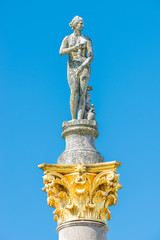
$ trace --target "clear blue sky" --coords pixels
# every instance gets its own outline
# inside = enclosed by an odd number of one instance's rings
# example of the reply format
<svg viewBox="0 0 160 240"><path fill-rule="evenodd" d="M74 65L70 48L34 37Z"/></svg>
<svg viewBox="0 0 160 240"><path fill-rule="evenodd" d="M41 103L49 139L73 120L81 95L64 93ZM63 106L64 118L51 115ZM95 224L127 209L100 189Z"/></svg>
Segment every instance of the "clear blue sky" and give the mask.
<svg viewBox="0 0 160 240"><path fill-rule="evenodd" d="M160 234L160 182L159 178L160 158L160 9L160 2L156 0L136 0L132 1L124 0L75 1L31 0L5 0L0 0L0 7L0 112L0 140L1 186L0 209L0 240L30 240L59 239L56 230L56 224L53 219L52 213L53 209L47 206L47 195L40 189L43 187L42 172L36 165L44 162L49 163L56 163L58 157L64 150L64 141L61 137L61 126L63 121L70 120L69 97L69 89L66 74L67 56L59 56L59 49L62 39L72 32L68 24L75 15L83 16L85 26L82 33L91 38L93 43L94 59L92 66L92 74L89 85L93 86L92 101L96 108L96 115L100 135L96 142L97 149L104 157L106 161L117 160L124 164L119 168L120 182L124 187L119 192L119 203L111 208L111 220L108 224L109 228L108 240L133 240L137 239L146 240L160 240Z"/></svg>

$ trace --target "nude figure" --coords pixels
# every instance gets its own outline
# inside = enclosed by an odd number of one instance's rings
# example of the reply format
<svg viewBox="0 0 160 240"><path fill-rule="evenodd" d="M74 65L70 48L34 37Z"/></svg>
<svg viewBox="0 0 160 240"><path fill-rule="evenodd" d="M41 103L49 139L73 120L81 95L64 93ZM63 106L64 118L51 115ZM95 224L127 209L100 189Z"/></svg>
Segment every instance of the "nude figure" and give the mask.
<svg viewBox="0 0 160 240"><path fill-rule="evenodd" d="M81 33L82 30L84 25L83 24L83 19L77 16L75 16L69 25L73 30L74 32L70 35L65 37L62 42L60 49L60 55L64 55L68 54L67 72L68 82L71 90L70 101L70 107L71 111L72 119L76 119L77 117L77 108L78 110L78 119L82 119L84 118L85 108L85 97L90 77L91 71L90 64L93 60L93 56L92 43L90 39L82 34Z"/></svg>

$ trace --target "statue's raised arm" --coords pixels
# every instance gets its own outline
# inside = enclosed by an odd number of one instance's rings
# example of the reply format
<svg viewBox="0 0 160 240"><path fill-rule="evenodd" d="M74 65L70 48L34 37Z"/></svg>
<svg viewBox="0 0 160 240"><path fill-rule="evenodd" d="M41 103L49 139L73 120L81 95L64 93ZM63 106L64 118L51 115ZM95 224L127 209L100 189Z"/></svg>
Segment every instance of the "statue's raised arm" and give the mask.
<svg viewBox="0 0 160 240"><path fill-rule="evenodd" d="M92 42L89 38L81 34L81 32L83 28L83 19L77 16L73 18L73 19L69 25L74 30L73 34L66 36L62 42L60 49L60 55L64 55L68 54L67 75L70 88L71 89L70 104L72 119L76 119L77 117L77 108L78 110L78 119L84 119L86 115L85 112L86 101L87 89L90 77L91 72L90 63L92 62L93 58ZM78 100L78 96L79 94L79 98Z"/></svg>

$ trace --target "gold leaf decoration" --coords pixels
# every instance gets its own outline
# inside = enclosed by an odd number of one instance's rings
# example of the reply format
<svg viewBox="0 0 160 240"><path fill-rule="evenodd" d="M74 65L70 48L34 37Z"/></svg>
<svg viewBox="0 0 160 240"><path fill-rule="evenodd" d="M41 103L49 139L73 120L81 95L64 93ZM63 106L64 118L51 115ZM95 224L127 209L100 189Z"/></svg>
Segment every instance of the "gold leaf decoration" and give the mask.
<svg viewBox="0 0 160 240"><path fill-rule="evenodd" d="M118 198L117 191L123 186L119 184L119 174L116 174L116 170L120 165L117 161L109 163L98 164L82 165L81 163L77 165L65 166L65 172L63 172L63 168L61 165L43 164L39 166L44 170L44 175L43 180L45 185L43 189L48 195L47 201L49 206L55 208L54 215L54 220L60 224L68 221L79 220L88 220L99 221L107 224L107 219L110 220L111 216L110 212L108 207L116 204ZM46 167L47 171L45 169Z"/></svg>

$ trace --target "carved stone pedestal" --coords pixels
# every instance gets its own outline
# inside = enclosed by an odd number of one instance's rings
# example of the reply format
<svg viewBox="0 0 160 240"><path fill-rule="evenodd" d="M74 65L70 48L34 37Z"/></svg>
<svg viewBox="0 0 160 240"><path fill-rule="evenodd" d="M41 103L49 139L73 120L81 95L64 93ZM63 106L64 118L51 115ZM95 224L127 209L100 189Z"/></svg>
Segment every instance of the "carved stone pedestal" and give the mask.
<svg viewBox="0 0 160 240"><path fill-rule="evenodd" d="M62 129L63 127L62 137L65 139L66 143L66 148L65 150L58 159L58 164L68 164L89 163L97 163L104 162L104 159L96 149L95 146L95 140L98 136L97 125L96 120L91 120L83 119L81 120L72 120L67 122L63 122Z"/></svg>

